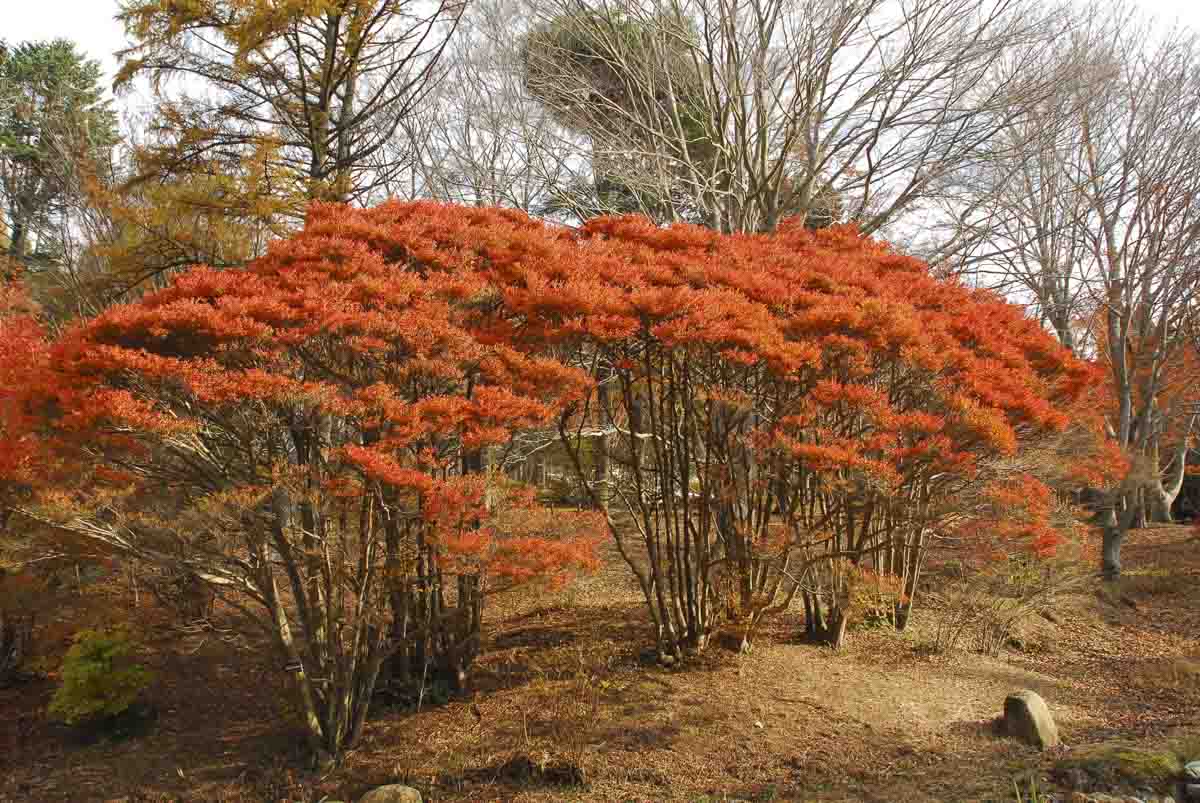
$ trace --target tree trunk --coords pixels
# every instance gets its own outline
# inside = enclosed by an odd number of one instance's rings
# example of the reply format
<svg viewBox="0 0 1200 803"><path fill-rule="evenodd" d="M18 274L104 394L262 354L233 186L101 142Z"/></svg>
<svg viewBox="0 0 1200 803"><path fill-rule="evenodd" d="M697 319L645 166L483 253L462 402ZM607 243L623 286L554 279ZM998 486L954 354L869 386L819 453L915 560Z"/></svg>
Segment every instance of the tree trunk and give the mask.
<svg viewBox="0 0 1200 803"><path fill-rule="evenodd" d="M1186 470L1186 461L1188 449L1188 440L1185 436L1173 451L1172 459L1165 472L1166 476L1159 475L1149 490L1151 498L1151 522L1165 524L1173 522L1171 509L1182 488Z"/></svg>
<svg viewBox="0 0 1200 803"><path fill-rule="evenodd" d="M836 603L832 603L827 606L821 599L820 594L810 591L804 591L802 597L805 610L806 634L809 640L838 649L844 644L848 618L844 609Z"/></svg>
<svg viewBox="0 0 1200 803"><path fill-rule="evenodd" d="M848 622L848 617L843 609L837 607L832 613L827 635L827 642L834 650L839 649L843 646L845 639L845 635Z"/></svg>
<svg viewBox="0 0 1200 803"><path fill-rule="evenodd" d="M10 241L8 245L8 256L16 262L21 262L25 256L26 234L26 228L23 221L14 208L11 214L11 224Z"/></svg>
<svg viewBox="0 0 1200 803"><path fill-rule="evenodd" d="M1149 504L1148 519L1151 524L1168 524L1173 523L1171 508L1173 504L1174 498L1168 494L1161 482L1155 482L1149 489Z"/></svg>
<svg viewBox="0 0 1200 803"><path fill-rule="evenodd" d="M267 602L274 623L276 639L287 662L285 669L291 676L296 694L301 706L301 713L304 722L306 739L314 760L319 763L327 761L337 751L329 749L327 723L323 718L319 699L301 653L294 639L289 621L274 578L270 576L261 586L268 594Z"/></svg>
<svg viewBox="0 0 1200 803"><path fill-rule="evenodd" d="M13 615L0 610L0 689L16 679L25 660L32 639L33 621L32 616L19 614Z"/></svg>
<svg viewBox="0 0 1200 803"><path fill-rule="evenodd" d="M387 685L407 696L414 694L420 699L424 685L436 682L457 695L469 690L469 670L481 648L484 597L479 576L464 574L457 576L457 595L452 606L445 601L439 587L447 580L437 573L420 575L402 590L393 591L390 596L392 606L391 641L396 647L383 670Z"/></svg>
<svg viewBox="0 0 1200 803"><path fill-rule="evenodd" d="M609 436L605 430L606 426L607 411L609 407L609 388L601 381L597 388L597 403L601 412L596 423L602 432L596 440L596 491L595 498L598 502L601 510L607 514L609 510L610 484L611 473L609 451Z"/></svg>
<svg viewBox="0 0 1200 803"><path fill-rule="evenodd" d="M1107 580L1115 580L1119 578L1121 571L1120 549L1125 535L1115 523L1105 525L1102 530L1103 535L1102 546L1102 576Z"/></svg>
<svg viewBox="0 0 1200 803"><path fill-rule="evenodd" d="M1101 571L1103 579L1111 581L1119 579L1122 570L1120 554L1122 544L1140 510L1137 501L1137 491L1117 495L1112 505L1100 514L1099 521L1102 531L1102 564Z"/></svg>
<svg viewBox="0 0 1200 803"><path fill-rule="evenodd" d="M1129 498L1127 502L1130 506L1130 529L1145 529L1148 525L1148 514L1149 488L1144 486L1138 488Z"/></svg>
<svg viewBox="0 0 1200 803"><path fill-rule="evenodd" d="M899 632L903 632L910 622L925 554L926 533L922 530L914 535L908 535L901 539L897 539L898 545L892 552L893 562L892 571L902 579L903 598L894 604L892 615L893 627Z"/></svg>

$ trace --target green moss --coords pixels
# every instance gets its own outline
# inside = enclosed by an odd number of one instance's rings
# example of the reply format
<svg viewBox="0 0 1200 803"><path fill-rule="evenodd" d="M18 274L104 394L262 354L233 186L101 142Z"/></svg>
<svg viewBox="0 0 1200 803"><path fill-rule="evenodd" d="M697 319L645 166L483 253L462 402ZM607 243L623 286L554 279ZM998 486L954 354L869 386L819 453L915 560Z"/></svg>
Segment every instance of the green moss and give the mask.
<svg viewBox="0 0 1200 803"><path fill-rule="evenodd" d="M1150 749L1124 744L1109 743L1079 748L1058 763L1058 770L1080 769L1099 781L1110 783L1126 783L1156 787L1170 784L1183 768L1180 758L1171 748Z"/></svg>

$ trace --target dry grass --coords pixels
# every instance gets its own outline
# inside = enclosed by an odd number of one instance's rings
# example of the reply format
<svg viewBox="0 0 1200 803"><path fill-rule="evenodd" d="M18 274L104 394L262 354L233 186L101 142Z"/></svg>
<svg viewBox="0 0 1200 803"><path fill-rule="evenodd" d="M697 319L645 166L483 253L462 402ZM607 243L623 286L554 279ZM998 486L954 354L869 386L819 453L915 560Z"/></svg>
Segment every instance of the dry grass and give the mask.
<svg viewBox="0 0 1200 803"><path fill-rule="evenodd" d="M318 800L323 795L350 801L379 783L409 782L434 801L1013 800L1013 777L1041 777L1056 760L995 736L990 726L1007 692L1032 687L1048 699L1068 744L1154 741L1169 731L1180 745L1200 741L1195 731L1198 605L1195 586L1128 583L1120 590L1135 606L1099 598L1093 585L1056 601L1053 621L1038 617L1024 624L1019 637L1035 647L988 657L964 649L931 656L922 647L942 612L928 606L905 635L881 629L857 629L841 653L800 643L801 622L795 614L775 619L748 656L715 648L681 668L662 669L647 649L651 636L631 576L612 554L601 572L562 594L521 593L492 605L487 650L476 668L474 697L419 711L380 711L341 771L322 779L301 772L295 733L277 719L282 675L250 649L197 633L182 638L156 618L145 600L138 614L156 640L149 660L160 681L152 693L160 714L154 733L139 742L78 745L41 716L52 685L44 680L0 694L4 723L0 728L0 801ZM1200 552L1174 529L1133 534L1126 558L1133 578L1200 571Z"/></svg>

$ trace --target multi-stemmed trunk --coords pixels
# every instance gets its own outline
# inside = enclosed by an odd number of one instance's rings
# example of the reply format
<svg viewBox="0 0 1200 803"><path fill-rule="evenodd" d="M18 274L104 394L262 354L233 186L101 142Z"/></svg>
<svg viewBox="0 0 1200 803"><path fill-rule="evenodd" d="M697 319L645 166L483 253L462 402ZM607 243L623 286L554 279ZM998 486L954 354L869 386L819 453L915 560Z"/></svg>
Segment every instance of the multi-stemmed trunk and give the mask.
<svg viewBox="0 0 1200 803"><path fill-rule="evenodd" d="M838 650L844 643L849 616L847 611L838 594L832 593L825 595L813 590L805 590L801 595L805 613L805 628L807 638L811 641L831 646Z"/></svg>
<svg viewBox="0 0 1200 803"><path fill-rule="evenodd" d="M896 630L903 632L909 624L916 599L918 586L926 552L926 532L922 527L907 531L904 536L896 536L891 550L886 551L888 560L885 564L886 571L893 576L899 578L901 585L901 597L893 604L892 623Z"/></svg>
<svg viewBox="0 0 1200 803"><path fill-rule="evenodd" d="M424 701L426 688L434 685L456 694L466 692L469 686L468 672L481 647L484 594L483 578L479 574L463 571L453 574L444 570L439 545L427 532L420 516L416 515L404 521L394 518L388 525L386 543L388 572L391 584L389 599L392 619L390 636L393 651L386 669L387 683L401 691L414 692L418 704ZM479 450L462 455L461 471L464 476L483 472L483 455Z"/></svg>
<svg viewBox="0 0 1200 803"><path fill-rule="evenodd" d="M595 507L606 511L617 549L635 575L654 628L659 660L669 663L707 647L715 635L735 635L740 649L746 649L762 619L776 609L782 583L778 567L787 560L785 553L767 555L758 544L767 538L779 488L773 483L759 481L759 457L746 442L760 422L738 406L710 398L699 391L712 367L688 354L662 351L647 343L635 365L610 372L587 408L573 422L561 421L559 437ZM580 445L583 428L598 424L608 435L603 450L603 477L586 464ZM611 364L631 363L622 357Z"/></svg>
<svg viewBox="0 0 1200 803"><path fill-rule="evenodd" d="M386 634L365 613L363 604L350 603L355 607L354 616L348 616L337 596L323 595L315 599L308 579L297 570L305 560L300 551L275 538L269 548L265 541L254 545L260 568L257 584L270 617L274 637L284 659L283 670L289 674L298 700L307 743L315 765L323 768L336 764L362 734L377 680L388 649ZM273 573L268 558L273 547L287 570L290 605ZM369 570L361 578L359 603L369 599L376 579ZM344 623L349 627L329 627L329 623Z"/></svg>
<svg viewBox="0 0 1200 803"><path fill-rule="evenodd" d="M1150 520L1154 523L1168 524L1173 522L1171 509L1181 490L1186 473L1186 462L1188 450L1188 441L1185 437L1173 450L1171 461L1163 474L1156 474L1148 490L1150 506Z"/></svg>
<svg viewBox="0 0 1200 803"><path fill-rule="evenodd" d="M389 593L392 612L391 639L393 649L386 671L387 683L401 691L407 690L420 702L427 687L439 685L454 693L466 692L468 685L468 669L480 650L483 597L479 576L462 573L451 579L437 567L435 553L426 547L413 576L404 579ZM453 599L449 599L444 585L453 579L456 587Z"/></svg>

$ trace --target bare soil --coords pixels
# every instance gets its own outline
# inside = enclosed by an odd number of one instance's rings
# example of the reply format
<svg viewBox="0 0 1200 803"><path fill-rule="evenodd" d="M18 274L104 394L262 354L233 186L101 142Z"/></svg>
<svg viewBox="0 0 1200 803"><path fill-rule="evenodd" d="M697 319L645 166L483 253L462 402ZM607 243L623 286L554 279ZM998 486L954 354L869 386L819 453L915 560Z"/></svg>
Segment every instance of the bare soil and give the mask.
<svg viewBox="0 0 1200 803"><path fill-rule="evenodd" d="M855 630L841 652L802 643L799 615L775 619L747 656L715 648L679 667L661 668L652 661L648 623L632 576L613 551L601 571L554 595L529 591L491 604L487 650L475 670L473 697L406 710L380 710L361 744L335 773L319 778L303 769L299 738L289 722L283 672L239 633L231 613L223 613L217 630L182 632L144 594L137 606L124 590L110 589L108 603L131 611L147 642L145 662L157 675L149 696L158 713L147 734L124 742L89 742L45 717L54 673L0 692L0 801L279 801L353 800L375 785L400 782L416 786L430 801L717 801L722 800L1013 801L1013 778L1037 772L1042 790L1053 787L1045 772L1066 749L1118 738L1138 745L1200 730L1200 544L1191 528L1167 527L1133 533L1124 554L1128 574L1117 590L1095 582L1062 602L1051 621L1039 618L1022 632L1022 649L991 657L965 651L932 655L926 645L940 611L928 605L903 635L881 628ZM996 736L991 725L1008 691L1033 688L1049 701L1066 746L1044 754ZM62 607L59 632L97 604L85 595ZM65 649L65 635L48 652Z"/></svg>

